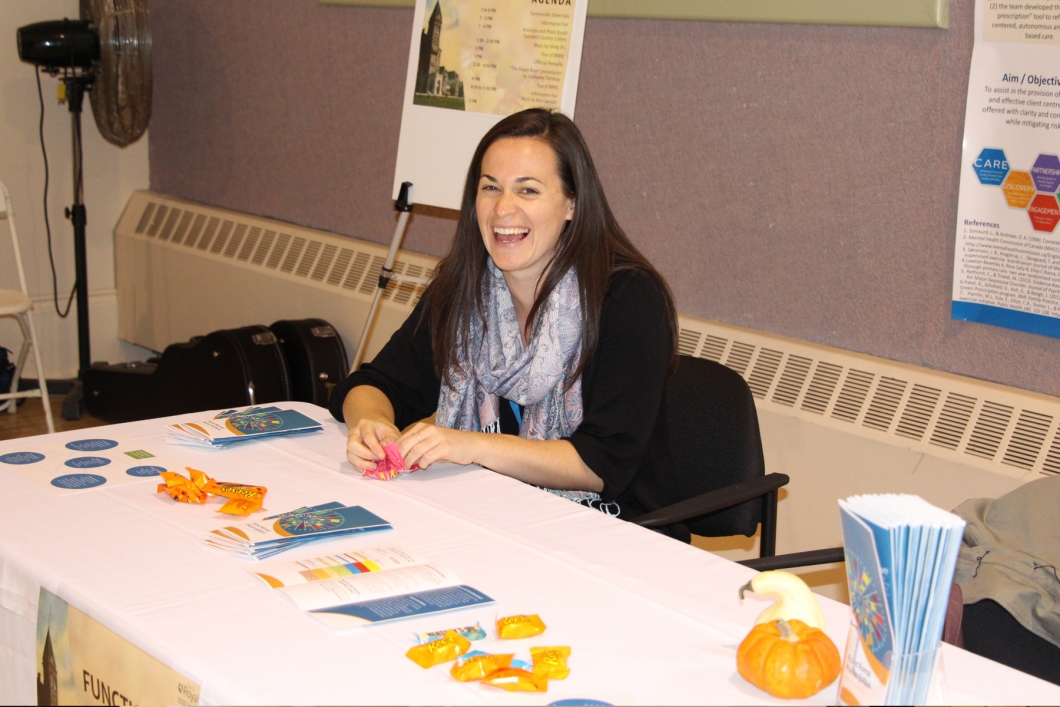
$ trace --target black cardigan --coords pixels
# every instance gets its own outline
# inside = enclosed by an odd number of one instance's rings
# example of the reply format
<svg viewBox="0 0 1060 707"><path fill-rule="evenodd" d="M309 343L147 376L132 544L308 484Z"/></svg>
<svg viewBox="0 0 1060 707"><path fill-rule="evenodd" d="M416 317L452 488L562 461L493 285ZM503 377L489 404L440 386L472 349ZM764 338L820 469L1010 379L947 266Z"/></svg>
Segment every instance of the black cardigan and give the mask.
<svg viewBox="0 0 1060 707"><path fill-rule="evenodd" d="M621 271L613 279L602 306L598 348L582 374L583 413L582 425L568 438L586 465L604 481L603 501L618 501L622 517L632 517L667 504L671 499L658 498L659 490L670 485L660 482L669 472L671 464L664 410L664 387L672 351L672 339L663 292L655 279L639 271ZM417 328L426 307L422 300L373 361L337 385L330 398L330 410L337 420L343 421L342 405L350 389L364 384L382 390L394 407L396 426L401 429L436 412L441 384L433 368L431 338L427 322Z"/></svg>

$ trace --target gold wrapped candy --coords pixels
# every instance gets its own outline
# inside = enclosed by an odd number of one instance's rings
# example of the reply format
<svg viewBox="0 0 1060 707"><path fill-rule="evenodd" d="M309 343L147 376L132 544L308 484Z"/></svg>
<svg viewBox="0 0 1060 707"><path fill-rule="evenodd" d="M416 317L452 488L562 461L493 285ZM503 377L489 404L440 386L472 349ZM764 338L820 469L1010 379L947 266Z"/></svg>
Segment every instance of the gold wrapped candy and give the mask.
<svg viewBox="0 0 1060 707"><path fill-rule="evenodd" d="M548 678L542 675L538 675L519 668L502 668L492 673L482 680L482 683L510 691L547 692Z"/></svg>
<svg viewBox="0 0 1060 707"><path fill-rule="evenodd" d="M453 677L463 682L481 680L487 677L497 670L510 667L515 654L484 654L458 659L449 672Z"/></svg>
<svg viewBox="0 0 1060 707"><path fill-rule="evenodd" d="M414 662L424 668L453 660L468 652L471 646L470 641L453 630L448 630L443 637L425 644L414 646L407 651L406 656Z"/></svg>
<svg viewBox="0 0 1060 707"><path fill-rule="evenodd" d="M262 509L263 495L253 499L245 499L241 498L229 499L217 512L233 515L242 516L247 516L254 512Z"/></svg>
<svg viewBox="0 0 1060 707"><path fill-rule="evenodd" d="M555 647L531 647L530 652L533 663L533 673L537 675L543 675L551 679L564 679L568 676L570 671L566 663L570 653L570 648L565 646L557 646Z"/></svg>
<svg viewBox="0 0 1060 707"><path fill-rule="evenodd" d="M532 637L542 634L545 630L546 626L538 615L518 615L502 618L497 620L497 634L500 639L518 639Z"/></svg>

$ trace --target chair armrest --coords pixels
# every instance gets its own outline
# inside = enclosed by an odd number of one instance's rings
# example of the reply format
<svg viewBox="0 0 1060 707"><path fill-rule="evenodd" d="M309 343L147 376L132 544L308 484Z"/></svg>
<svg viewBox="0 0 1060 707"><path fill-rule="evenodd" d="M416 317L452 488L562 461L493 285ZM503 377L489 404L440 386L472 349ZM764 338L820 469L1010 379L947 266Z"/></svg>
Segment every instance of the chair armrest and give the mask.
<svg viewBox="0 0 1060 707"><path fill-rule="evenodd" d="M650 528L662 527L719 511L750 501L775 491L789 482L789 476L779 473L772 473L697 496L629 520L643 527Z"/></svg>
<svg viewBox="0 0 1060 707"><path fill-rule="evenodd" d="M844 547L839 547L767 557L763 557L739 561L738 563L753 569L764 571L833 563L845 561Z"/></svg>

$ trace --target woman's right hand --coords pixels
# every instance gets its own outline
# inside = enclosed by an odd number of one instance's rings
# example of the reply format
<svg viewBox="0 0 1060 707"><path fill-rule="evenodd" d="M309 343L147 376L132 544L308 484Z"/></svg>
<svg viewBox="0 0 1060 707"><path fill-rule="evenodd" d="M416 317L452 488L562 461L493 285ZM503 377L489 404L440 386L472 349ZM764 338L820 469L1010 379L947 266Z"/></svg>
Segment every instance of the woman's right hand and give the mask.
<svg viewBox="0 0 1060 707"><path fill-rule="evenodd" d="M401 432L395 427L393 423L381 418L362 418L356 424L349 427L347 447L347 458L357 471L362 473L367 470L375 470L376 462L383 459L385 455L383 446L397 440Z"/></svg>

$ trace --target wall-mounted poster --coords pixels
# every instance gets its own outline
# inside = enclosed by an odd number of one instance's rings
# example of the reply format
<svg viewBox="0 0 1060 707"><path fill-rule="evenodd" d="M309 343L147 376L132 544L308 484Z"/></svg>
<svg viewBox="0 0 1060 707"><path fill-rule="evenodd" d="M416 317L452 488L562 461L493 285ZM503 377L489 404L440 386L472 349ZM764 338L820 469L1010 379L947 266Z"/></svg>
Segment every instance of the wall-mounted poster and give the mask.
<svg viewBox="0 0 1060 707"><path fill-rule="evenodd" d="M411 45L393 195L397 198L402 181L413 182L413 202L459 210L464 178L475 147L487 130L504 117L530 107L555 108L573 117L575 105L587 0L417 0Z"/></svg>
<svg viewBox="0 0 1060 707"><path fill-rule="evenodd" d="M969 81L959 195L951 317L1060 338L1060 143L1060 2L975 0L975 39Z"/></svg>

